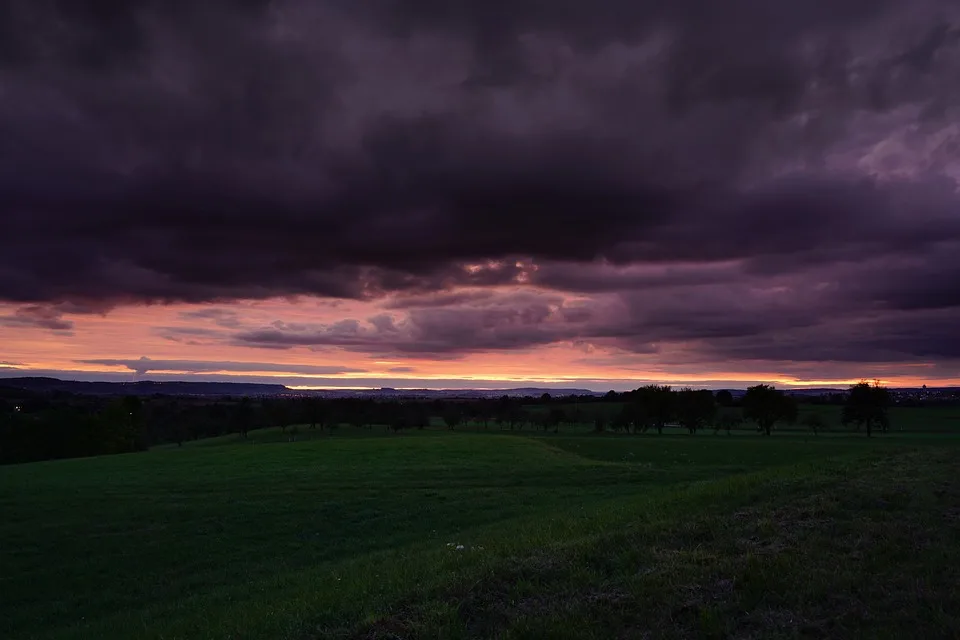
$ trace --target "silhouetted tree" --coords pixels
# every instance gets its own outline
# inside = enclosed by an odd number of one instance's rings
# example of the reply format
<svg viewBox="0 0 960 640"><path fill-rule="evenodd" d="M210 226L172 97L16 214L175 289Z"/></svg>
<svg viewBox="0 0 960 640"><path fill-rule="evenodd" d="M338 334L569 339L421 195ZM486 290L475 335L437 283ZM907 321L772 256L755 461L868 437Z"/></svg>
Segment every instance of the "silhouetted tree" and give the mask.
<svg viewBox="0 0 960 640"><path fill-rule="evenodd" d="M761 384L748 388L742 400L743 412L744 417L755 422L763 433L770 436L773 425L777 422L795 422L797 413L797 406L795 400L769 385Z"/></svg>
<svg viewBox="0 0 960 640"><path fill-rule="evenodd" d="M347 407L347 420L350 425L357 428L361 428L369 426L369 415L367 409L360 403L354 403Z"/></svg>
<svg viewBox="0 0 960 640"><path fill-rule="evenodd" d="M719 432L721 429L726 431L728 435L731 435L731 430L741 425L742 420L738 415L729 411L721 412L715 424L715 433Z"/></svg>
<svg viewBox="0 0 960 640"><path fill-rule="evenodd" d="M141 411L142 406L139 398L129 396L123 398L109 401L92 422L86 424L90 431L84 436L87 441L84 445L77 447L77 453L72 455L95 455L101 453L110 454L137 451L142 448L142 440L139 432ZM57 410L59 420L68 422L71 411L66 406Z"/></svg>
<svg viewBox="0 0 960 640"><path fill-rule="evenodd" d="M728 407L732 406L734 401L732 393L728 390L724 389L716 392L716 401L719 406L724 407Z"/></svg>
<svg viewBox="0 0 960 640"><path fill-rule="evenodd" d="M661 435L664 427L673 419L675 411L675 395L670 386L647 385L632 392L633 416L634 423L640 430L645 431L653 425Z"/></svg>
<svg viewBox="0 0 960 640"><path fill-rule="evenodd" d="M575 425L580 424L583 419L583 412L581 411L579 403L575 403L575 404L567 419L571 424Z"/></svg>
<svg viewBox="0 0 960 640"><path fill-rule="evenodd" d="M462 415L460 410L456 407L451 406L446 409L443 415L444 422L449 430L453 430L462 423Z"/></svg>
<svg viewBox="0 0 960 640"><path fill-rule="evenodd" d="M231 411L230 406L219 402L215 402L211 405L201 406L193 405L187 405L183 407L187 424L192 437L197 438L207 435L220 435L237 430L231 427ZM253 409L250 408L251 425L253 420Z"/></svg>
<svg viewBox="0 0 960 640"><path fill-rule="evenodd" d="M634 408L632 404L625 404L621 409L614 417L610 424L611 428L616 432L622 431L629 432L631 425L635 423L633 418Z"/></svg>
<svg viewBox="0 0 960 640"><path fill-rule="evenodd" d="M549 413L545 411L538 411L531 415L532 420L535 430L543 429L545 432L549 425Z"/></svg>
<svg viewBox="0 0 960 640"><path fill-rule="evenodd" d="M123 408L127 415L126 422L126 434L125 451L136 451L145 449L146 445L144 441L144 432L145 412L144 405L140 397L131 395L123 397L122 404Z"/></svg>
<svg viewBox="0 0 960 640"><path fill-rule="evenodd" d="M601 433L605 431L606 423L604 416L597 414L594 420L594 432Z"/></svg>
<svg viewBox="0 0 960 640"><path fill-rule="evenodd" d="M803 417L801 424L813 431L816 436L827 427L825 421L821 415L817 413L812 413Z"/></svg>
<svg viewBox="0 0 960 640"><path fill-rule="evenodd" d="M421 430L428 426L429 426L430 418L429 412L427 407L424 403L418 402L413 405L410 409L410 417L412 425Z"/></svg>
<svg viewBox="0 0 960 640"><path fill-rule="evenodd" d="M187 419L183 411L178 408L170 414L170 426L169 428L170 436L176 443L178 447L182 447L183 441L189 436L189 431L187 423Z"/></svg>
<svg viewBox="0 0 960 640"><path fill-rule="evenodd" d="M482 424L485 430L489 428L489 422L494 419L495 412L495 408L491 402L486 400L482 400L477 404L476 413L476 417Z"/></svg>
<svg viewBox="0 0 960 640"><path fill-rule="evenodd" d="M290 426L291 418L290 406L287 400L281 398L265 401L264 407L266 418L274 424L280 427L282 433L285 433L288 426Z"/></svg>
<svg viewBox="0 0 960 640"><path fill-rule="evenodd" d="M890 402L890 395L888 390L877 381L872 385L863 381L850 387L842 414L842 421L843 425L854 424L859 432L861 426L866 426L867 436L872 436L872 431L875 426L886 432L889 425L889 421L887 412Z"/></svg>
<svg viewBox="0 0 960 640"><path fill-rule="evenodd" d="M409 418L410 411L407 406L401 403L395 403L390 408L389 427L396 433L409 428L411 422Z"/></svg>
<svg viewBox="0 0 960 640"><path fill-rule="evenodd" d="M687 388L679 391L676 395L677 416L680 423L692 434L713 420L716 412L716 407L713 393L708 390L695 390Z"/></svg>
<svg viewBox="0 0 960 640"><path fill-rule="evenodd" d="M560 426L567 418L565 411L559 407L554 407L548 412L545 428L551 426L554 428L554 433L558 432Z"/></svg>
<svg viewBox="0 0 960 640"><path fill-rule="evenodd" d="M522 430L525 425L531 423L531 417L528 411L519 406L515 406L511 412L511 430L516 426L517 430Z"/></svg>
<svg viewBox="0 0 960 640"><path fill-rule="evenodd" d="M254 417L250 398L246 397L242 397L235 408L236 415L235 420L236 427L243 438L247 438L253 423Z"/></svg>
<svg viewBox="0 0 960 640"><path fill-rule="evenodd" d="M302 421L308 424L311 429L318 429L323 430L329 417L329 413L327 405L319 398L308 398L303 401L301 408L302 416Z"/></svg>

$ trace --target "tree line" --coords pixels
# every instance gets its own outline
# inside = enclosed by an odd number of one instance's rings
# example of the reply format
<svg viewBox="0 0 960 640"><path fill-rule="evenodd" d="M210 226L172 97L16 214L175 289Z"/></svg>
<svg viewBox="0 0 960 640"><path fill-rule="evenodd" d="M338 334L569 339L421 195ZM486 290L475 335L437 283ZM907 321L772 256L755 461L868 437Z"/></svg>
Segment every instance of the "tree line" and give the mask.
<svg viewBox="0 0 960 640"><path fill-rule="evenodd" d="M625 394L626 400L620 412L610 425L613 430L630 431L644 433L654 428L659 434L668 426L675 426L685 429L691 434L710 426L717 432L723 430L729 432L746 421L755 423L757 431L769 436L778 423L793 425L798 423L799 408L797 398L766 384L760 384L748 388L739 401L727 390L715 392L687 388L676 391L669 386L649 385ZM889 427L888 409L893 402L889 391L879 383L860 382L850 387L844 397L841 424L853 426L857 432L865 430L869 437L876 428L886 433ZM806 415L801 423L816 434L825 429L826 423L818 413ZM735 406L741 407L740 415L722 409ZM604 425L598 423L596 430L602 430Z"/></svg>
<svg viewBox="0 0 960 640"><path fill-rule="evenodd" d="M431 427L454 430L466 426L489 429L559 431L566 426L590 424L595 432L660 433L669 428L679 428L693 434L710 427L716 432L741 428L744 421L752 422L759 432L770 435L777 424L796 424L798 414L797 399L768 385L751 386L740 399L726 391L679 389L651 384L625 393L612 392L601 397L515 398L440 400L386 400L369 398L273 397L205 398L166 396L99 397L66 393L42 393L0 388L0 464L140 451L154 445L236 434L244 439L251 430L272 426L291 432L296 429L329 430L345 427L368 429L379 426L394 432ZM882 385L863 383L852 386L845 395L842 422L872 435L875 430L887 431L890 394ZM804 418L803 425L817 433L825 427L821 418L815 414ZM604 406L621 408L613 414L598 410Z"/></svg>

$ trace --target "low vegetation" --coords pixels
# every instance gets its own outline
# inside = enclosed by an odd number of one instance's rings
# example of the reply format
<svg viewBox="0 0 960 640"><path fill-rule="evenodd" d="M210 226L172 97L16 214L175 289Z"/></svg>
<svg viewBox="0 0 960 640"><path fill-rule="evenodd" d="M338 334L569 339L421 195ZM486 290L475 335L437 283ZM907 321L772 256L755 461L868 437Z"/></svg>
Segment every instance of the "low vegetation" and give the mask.
<svg viewBox="0 0 960 640"><path fill-rule="evenodd" d="M227 397L219 398L153 395L115 398L65 393L42 393L0 387L0 464L134 452L165 443L176 444L234 434L246 439L251 431L274 425L294 437L304 429L314 432L346 427L358 430L400 432L440 425L450 429L578 431L642 433L681 430L693 435L705 429L729 434L738 429L755 429L769 436L776 429L803 429L818 434L823 431L888 432L893 411L906 410L927 432L936 426L933 412L942 409L955 410L955 405L910 407L893 405L889 392L878 384L860 383L846 393L802 399L763 384L752 387L738 400L728 391L716 392L651 385L623 393L553 399L547 393L539 398L458 399L438 400L355 398L325 399L317 396ZM823 408L835 410L832 427L818 410ZM960 429L960 416L952 415L948 430ZM817 410L814 418L806 409Z"/></svg>
<svg viewBox="0 0 960 640"><path fill-rule="evenodd" d="M475 423L470 433L434 417L430 426L394 434L383 427L253 431L122 455L0 467L0 638L177 638L640 638L955 637L960 633L960 597L953 569L960 560L960 480L957 438L892 431L881 439L800 431L763 436L752 429L725 436L595 434L587 425L577 432L513 431Z"/></svg>

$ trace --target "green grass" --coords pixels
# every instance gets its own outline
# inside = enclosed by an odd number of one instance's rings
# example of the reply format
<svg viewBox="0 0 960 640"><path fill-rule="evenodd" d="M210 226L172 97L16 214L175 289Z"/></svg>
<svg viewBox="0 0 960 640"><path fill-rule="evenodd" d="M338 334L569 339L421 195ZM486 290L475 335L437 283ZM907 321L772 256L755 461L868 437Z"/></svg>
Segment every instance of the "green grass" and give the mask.
<svg viewBox="0 0 960 640"><path fill-rule="evenodd" d="M858 635L897 637L923 629L930 638L956 636L959 605L951 568L960 558L960 480L955 439L895 433L882 438L726 435L619 436L452 433L442 430L393 434L344 428L332 436L300 430L294 443L276 429L252 433L247 443L224 438L139 454L29 464L0 469L0 638L531 638L596 637L776 637Z"/></svg>

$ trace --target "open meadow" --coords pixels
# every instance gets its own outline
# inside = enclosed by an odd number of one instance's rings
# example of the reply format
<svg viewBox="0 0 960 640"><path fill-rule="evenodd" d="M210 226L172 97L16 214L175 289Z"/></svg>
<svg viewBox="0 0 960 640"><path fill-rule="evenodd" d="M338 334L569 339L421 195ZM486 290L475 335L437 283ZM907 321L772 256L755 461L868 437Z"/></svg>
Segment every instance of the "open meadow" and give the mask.
<svg viewBox="0 0 960 640"><path fill-rule="evenodd" d="M307 433L301 427L296 436L269 430L122 455L0 467L0 637L8 639L159 638L657 638L956 637L960 634L960 588L954 569L960 562L960 437L894 431L881 437L735 434L639 436L428 429L393 435L380 428Z"/></svg>

